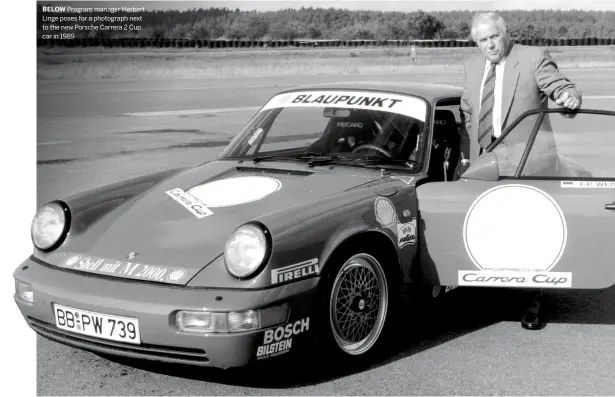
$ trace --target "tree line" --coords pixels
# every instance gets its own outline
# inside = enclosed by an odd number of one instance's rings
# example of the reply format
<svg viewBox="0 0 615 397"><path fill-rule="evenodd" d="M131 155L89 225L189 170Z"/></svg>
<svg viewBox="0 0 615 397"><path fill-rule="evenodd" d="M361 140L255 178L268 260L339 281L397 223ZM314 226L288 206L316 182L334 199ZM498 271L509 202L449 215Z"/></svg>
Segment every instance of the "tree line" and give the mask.
<svg viewBox="0 0 615 397"><path fill-rule="evenodd" d="M108 38L131 37L158 39L204 39L295 40L299 39L380 40L469 39L471 22L474 12L465 10L429 12L420 11L406 12L356 11L332 8L309 8L261 12L224 8L193 9L184 11L170 10L141 11L142 20L138 31L118 31L108 30L74 31L76 37ZM514 39L615 38L615 11L512 10L499 12L507 22L508 29ZM38 2L38 34L44 34L42 4ZM113 14L97 14L117 17L136 15L117 12ZM47 16L58 14L43 13ZM60 25L69 23L55 23Z"/></svg>

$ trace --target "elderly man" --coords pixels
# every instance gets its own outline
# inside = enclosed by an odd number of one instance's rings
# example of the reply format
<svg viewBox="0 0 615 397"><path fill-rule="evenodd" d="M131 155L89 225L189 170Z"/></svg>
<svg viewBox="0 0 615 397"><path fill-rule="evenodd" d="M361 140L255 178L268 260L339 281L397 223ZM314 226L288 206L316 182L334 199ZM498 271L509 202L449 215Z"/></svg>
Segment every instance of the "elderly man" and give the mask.
<svg viewBox="0 0 615 397"><path fill-rule="evenodd" d="M466 131L462 133L461 142L462 158L459 167L460 175L501 134L505 127L528 110L548 108L548 99L572 111L581 108L581 95L573 83L562 74L555 63L543 49L515 44L509 38L505 22L497 13L477 13L472 22L471 35L481 51L465 63L465 92L463 96L461 106L466 125ZM554 135L546 116L522 175L553 176L558 169L558 155ZM512 176L518 164L537 117L528 117L525 122L518 125L501 143L496 150L500 172L507 176ZM522 319L523 328L540 329L544 325L539 316L539 292L530 294Z"/></svg>
<svg viewBox="0 0 615 397"><path fill-rule="evenodd" d="M508 34L505 22L497 13L478 13L473 20L471 33L481 52L470 58L465 65L465 83L466 91L462 99L462 109L465 118L467 133L462 135L462 172L481 154L483 150L499 136L506 126L528 110L548 108L548 98L559 105L571 110L580 109L582 100L581 94L570 80L563 75L545 50L513 43ZM534 163L527 163L524 175L539 173L555 167L557 161L555 140L547 117L541 126L541 131L532 151ZM515 169L537 117L529 117L525 126L521 123L502 143L509 150L502 152L507 158L508 164Z"/></svg>

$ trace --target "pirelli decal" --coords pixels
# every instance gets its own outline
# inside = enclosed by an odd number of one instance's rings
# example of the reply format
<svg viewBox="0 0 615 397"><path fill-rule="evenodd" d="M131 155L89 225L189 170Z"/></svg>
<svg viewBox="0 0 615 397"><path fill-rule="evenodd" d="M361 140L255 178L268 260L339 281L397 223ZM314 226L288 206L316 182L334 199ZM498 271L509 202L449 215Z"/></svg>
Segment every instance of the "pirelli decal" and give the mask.
<svg viewBox="0 0 615 397"><path fill-rule="evenodd" d="M263 108L264 110L281 107L297 107L301 106L351 108L386 111L401 114L415 118L421 121L425 121L427 107L425 101L418 98L382 92L360 91L311 91L287 93L279 95L271 99Z"/></svg>
<svg viewBox="0 0 615 397"><path fill-rule="evenodd" d="M314 258L306 261L283 267L271 271L271 282L274 284L302 279L310 276L319 274L318 258Z"/></svg>

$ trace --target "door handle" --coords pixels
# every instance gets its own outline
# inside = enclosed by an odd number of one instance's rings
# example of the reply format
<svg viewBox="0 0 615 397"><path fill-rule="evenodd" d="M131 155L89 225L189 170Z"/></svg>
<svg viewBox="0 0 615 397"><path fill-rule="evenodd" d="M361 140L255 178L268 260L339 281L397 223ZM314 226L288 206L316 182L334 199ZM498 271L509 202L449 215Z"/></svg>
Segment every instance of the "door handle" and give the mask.
<svg viewBox="0 0 615 397"><path fill-rule="evenodd" d="M609 204L605 204L605 209L608 210L615 210L615 200L613 203Z"/></svg>

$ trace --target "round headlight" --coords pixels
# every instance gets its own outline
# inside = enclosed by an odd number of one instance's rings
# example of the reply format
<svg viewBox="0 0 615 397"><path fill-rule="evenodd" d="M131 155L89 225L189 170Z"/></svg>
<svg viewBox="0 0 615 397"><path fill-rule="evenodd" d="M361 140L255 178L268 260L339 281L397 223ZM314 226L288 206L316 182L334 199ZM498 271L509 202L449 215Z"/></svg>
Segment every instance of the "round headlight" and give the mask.
<svg viewBox="0 0 615 397"><path fill-rule="evenodd" d="M34 218L31 225L31 234L33 243L39 250L47 250L56 244L64 235L66 231L67 221L65 212L61 205L57 203L49 203L39 209Z"/></svg>
<svg viewBox="0 0 615 397"><path fill-rule="evenodd" d="M256 271L265 259L267 252L267 239L262 229L250 223L239 228L231 235L226 244L225 251L225 261L228 271L234 276L239 278L246 277Z"/></svg>

